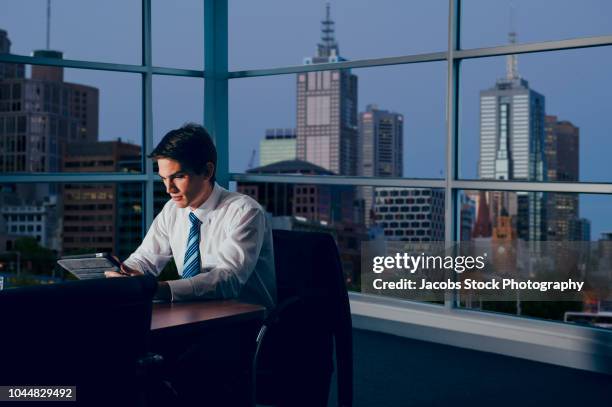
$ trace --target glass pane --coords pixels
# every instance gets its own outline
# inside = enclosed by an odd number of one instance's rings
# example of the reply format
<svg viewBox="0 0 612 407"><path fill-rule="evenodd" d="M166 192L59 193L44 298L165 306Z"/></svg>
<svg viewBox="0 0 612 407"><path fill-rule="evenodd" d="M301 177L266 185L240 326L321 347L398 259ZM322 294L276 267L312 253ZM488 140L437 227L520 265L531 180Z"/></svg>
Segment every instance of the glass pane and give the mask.
<svg viewBox="0 0 612 407"><path fill-rule="evenodd" d="M295 65L303 64L306 58L313 58L320 54L328 60L329 56L336 56L350 60L442 51L447 47L448 2L443 0L411 2L383 1L374 6L368 0L341 0L332 2L328 19L325 1L311 2L272 0L258 1L238 0L229 2L228 10L230 27L229 38L229 70ZM319 48L318 43L328 44Z"/></svg>
<svg viewBox="0 0 612 407"><path fill-rule="evenodd" d="M609 287L607 261L612 248L611 238L612 223L608 215L612 200L612 196L569 193L518 192L491 191L462 191L460 195L461 213L460 224L461 240L482 247L488 247L491 252L490 263L495 269L492 275L501 282L512 278L512 284L531 284L534 288L537 281L584 282L582 287L572 286L564 292L554 289L521 288L515 291L509 291L514 285L508 285L504 291L497 291L498 302L460 293L461 307L591 325L589 326L611 328L612 322L606 317L612 309L612 296L608 291ZM510 293L515 297L509 298Z"/></svg>
<svg viewBox="0 0 612 407"><path fill-rule="evenodd" d="M428 242L444 240L444 194L443 190L378 187L367 186L363 187L301 184L237 182L237 191L249 195L258 201L271 216L273 229L326 232L332 234L336 239L342 260L346 283L349 289L357 291L366 287L360 287L362 274L371 271L362 267L362 243L395 241L414 242Z"/></svg>
<svg viewBox="0 0 612 407"><path fill-rule="evenodd" d="M444 150L445 136L444 111L445 89L445 62L402 66L356 69L349 71L327 71L234 80L230 81L230 171L235 172L253 171L257 167L272 164L276 161L297 159L318 166L319 174L330 174L390 177L441 178L445 172ZM261 95L266 95L265 103L261 103ZM293 171L286 168L282 172Z"/></svg>
<svg viewBox="0 0 612 407"><path fill-rule="evenodd" d="M548 181L611 181L609 157L612 147L609 136L612 132L612 125L608 119L612 113L608 92L612 85L612 79L607 68L612 62L612 46L568 51L543 53L515 56L518 60L518 74L506 69L509 57L484 58L464 61L462 65L460 112L461 178Z"/></svg>
<svg viewBox="0 0 612 407"><path fill-rule="evenodd" d="M193 122L202 124L203 120L204 100L204 80L200 78L161 76L156 75L153 79L153 120L154 146L156 146L165 134L169 131L177 128L188 122Z"/></svg>
<svg viewBox="0 0 612 407"><path fill-rule="evenodd" d="M0 15L0 28L6 31L11 43L11 54L30 55L33 51L49 49L62 52L65 59L136 64L141 64L141 0L112 0L101 2L93 0L64 0L51 2L51 19L49 45L47 47L47 2L42 0L34 1L6 0L3 4L3 9ZM6 34L0 31L0 37ZM4 46L4 41L0 39L0 43ZM108 23L112 21L112 28Z"/></svg>
<svg viewBox="0 0 612 407"><path fill-rule="evenodd" d="M265 158L265 154L272 154L279 160L288 160L296 158L295 126L296 108L295 92L296 80L294 75L283 75L279 76L251 78L229 81L229 166L230 172L244 172L250 169L258 167L262 164L269 164L273 162ZM277 143L267 143L272 145L267 148L263 140L268 129L275 134L286 135L286 141L280 140L281 147L277 148L280 152L274 153L274 147ZM261 152L266 148L273 151L272 153L263 152L264 162L261 161ZM261 102L262 95L265 95L265 104Z"/></svg>
<svg viewBox="0 0 612 407"><path fill-rule="evenodd" d="M152 0L152 51L153 65L157 66L178 68L197 69L202 70L204 65L204 2L200 0L183 0L176 2L170 2L163 0Z"/></svg>
<svg viewBox="0 0 612 407"><path fill-rule="evenodd" d="M379 110L385 110L399 113L403 119L403 146L399 149L403 156L403 173L397 175L409 178L443 178L446 172L445 163L446 124L445 126L446 62L431 63L362 69L353 70L359 78L360 143L366 157L369 146L368 139L368 106L378 106ZM388 119L374 110L371 120L379 125L373 128L377 133L379 145L377 147L381 161L385 161L384 141ZM387 176L386 171L380 168L371 175L380 176Z"/></svg>
<svg viewBox="0 0 612 407"><path fill-rule="evenodd" d="M3 184L0 191L1 212L0 227L0 276L4 277L4 288L27 285L51 283L73 278L55 267L56 258L63 255L103 252L111 252L122 258L127 257L138 245L142 237L142 187L140 183L107 183L36 184ZM44 190L49 194L43 199L37 199L36 193Z"/></svg>
<svg viewBox="0 0 612 407"><path fill-rule="evenodd" d="M612 3L605 0L585 0L581 1L563 0L546 0L542 1L516 0L503 0L499 1L481 0L463 0L462 5L462 48L473 48L503 45L510 42L509 33L514 31L516 43L524 43L570 39L576 37L582 37L606 35L612 34L612 28L609 23L612 13Z"/></svg>
<svg viewBox="0 0 612 407"><path fill-rule="evenodd" d="M140 75L100 71L69 69L53 67L0 64L0 68L12 74L0 79L0 173L19 172L72 172L127 171L126 167L119 168L119 162L128 159L137 163L129 171L140 171L141 139L141 82Z"/></svg>

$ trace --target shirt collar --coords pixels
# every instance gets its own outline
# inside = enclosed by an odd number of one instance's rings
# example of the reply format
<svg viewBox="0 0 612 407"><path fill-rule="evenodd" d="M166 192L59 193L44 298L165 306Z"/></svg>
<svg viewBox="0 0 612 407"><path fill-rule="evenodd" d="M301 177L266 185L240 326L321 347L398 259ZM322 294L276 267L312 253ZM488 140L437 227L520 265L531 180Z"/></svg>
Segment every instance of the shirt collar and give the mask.
<svg viewBox="0 0 612 407"><path fill-rule="evenodd" d="M213 189L210 195L206 201L196 209L192 212L203 222L208 214L217 207L221 194L223 188L215 182ZM190 212L192 211L190 207L188 207L186 213L187 218Z"/></svg>

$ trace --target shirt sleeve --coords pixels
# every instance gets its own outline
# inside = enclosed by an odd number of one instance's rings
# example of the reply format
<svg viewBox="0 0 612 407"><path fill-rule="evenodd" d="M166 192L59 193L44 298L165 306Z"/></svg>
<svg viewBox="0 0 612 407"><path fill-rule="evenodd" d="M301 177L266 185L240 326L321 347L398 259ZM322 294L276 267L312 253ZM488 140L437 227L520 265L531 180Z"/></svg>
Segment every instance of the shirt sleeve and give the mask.
<svg viewBox="0 0 612 407"><path fill-rule="evenodd" d="M158 276L171 258L172 260L172 253L165 218L165 211L162 211L153 221L142 243L135 252L130 255L124 262L125 265L136 270Z"/></svg>
<svg viewBox="0 0 612 407"><path fill-rule="evenodd" d="M240 210L235 218L230 220L230 230L226 238L220 245L217 253L218 265L207 272L203 272L191 278L169 281L173 301L182 301L194 299L223 298L233 298L238 297L242 288L255 268L263 244L265 229L265 216L262 210L258 208L248 208Z"/></svg>

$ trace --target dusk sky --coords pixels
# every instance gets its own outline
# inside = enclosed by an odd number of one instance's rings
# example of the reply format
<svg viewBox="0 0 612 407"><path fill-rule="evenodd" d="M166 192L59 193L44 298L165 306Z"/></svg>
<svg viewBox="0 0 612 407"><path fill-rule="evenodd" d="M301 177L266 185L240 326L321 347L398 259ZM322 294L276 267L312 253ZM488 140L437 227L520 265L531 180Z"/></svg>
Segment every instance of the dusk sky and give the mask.
<svg viewBox="0 0 612 407"><path fill-rule="evenodd" d="M580 181L612 181L612 166L609 158L612 152L612 104L610 100L612 47L596 48L519 56L518 69L533 89L546 96L546 111L580 127ZM353 70L359 79L359 111L371 103L404 115L404 176L434 178L444 176L446 62ZM448 1L444 0L414 1L333 0L332 9L341 56L350 60L443 51L447 48ZM326 1L229 0L229 70L299 65L315 53ZM515 26L520 43L612 34L612 2L605 0L464 0L462 48L473 48L506 44L510 24L510 3L515 5ZM63 51L65 58L133 64L139 64L141 59L141 39L140 0L52 0L51 48ZM230 171L241 172L246 169L253 149L257 150L266 128L295 126L295 75L230 80ZM156 66L203 69L203 8L201 0L153 1L153 61ZM100 136L101 140L121 138L140 144L141 122L140 75L68 69L65 74L65 80L96 86L100 89ZM462 66L460 103L461 169L463 177L475 179L479 144L479 92L494 85L496 79L505 76L505 56L465 61ZM154 79L154 130L156 141L167 131L187 121L201 121L203 108L202 80L165 76ZM27 55L33 50L45 48L46 0L3 0L0 9L0 28L8 31L13 53ZM592 221L592 238L596 239L602 231L612 230L612 196L582 196L580 213Z"/></svg>

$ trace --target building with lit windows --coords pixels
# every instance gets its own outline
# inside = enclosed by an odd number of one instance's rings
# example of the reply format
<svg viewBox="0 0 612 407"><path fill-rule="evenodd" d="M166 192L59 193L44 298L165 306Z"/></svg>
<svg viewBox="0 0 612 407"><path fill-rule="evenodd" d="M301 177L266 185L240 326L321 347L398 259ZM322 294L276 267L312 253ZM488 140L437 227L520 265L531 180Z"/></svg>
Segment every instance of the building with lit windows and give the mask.
<svg viewBox="0 0 612 407"><path fill-rule="evenodd" d="M401 177L403 173L403 115L380 109L375 105L367 105L366 111L359 113L359 147L358 174L362 176ZM361 187L359 190L365 211L365 223L367 227L373 223L372 215L374 198L374 187Z"/></svg>
<svg viewBox="0 0 612 407"><path fill-rule="evenodd" d="M62 249L66 253L82 250L119 253L137 248L137 237L141 232L140 203L141 189L139 185L106 183L94 183L76 184L68 183L63 186L63 204L62 208L63 218ZM96 172L113 172L130 171L134 161L140 166L140 146L130 144L119 141L89 142L72 143L68 144L63 166L63 171ZM119 245L120 239L124 244L124 250Z"/></svg>
<svg viewBox="0 0 612 407"><path fill-rule="evenodd" d="M33 66L31 78L21 77L3 78L0 82L0 131L3 143L0 158L0 171L9 172L56 172L60 170L63 152L69 142L96 141L98 137L98 89L84 85L65 82L63 78L63 67L43 67ZM34 56L45 57L61 58L62 54L56 51L35 51Z"/></svg>
<svg viewBox="0 0 612 407"><path fill-rule="evenodd" d="M545 120L546 141L545 148L548 180L560 182L577 182L579 178L579 167L580 139L579 128L568 121L559 121L556 116L546 115ZM582 230L584 223L580 218L579 197L575 194L549 193L547 201L547 240L554 241L587 241L591 238L583 239L585 235Z"/></svg>
<svg viewBox="0 0 612 407"><path fill-rule="evenodd" d="M545 149L545 97L531 88L526 80L519 76L516 55L508 56L506 77L497 81L494 87L480 92L480 142L479 179L506 180L543 181L547 180ZM516 207L513 203L492 207L493 223L497 224L497 218L505 208L508 212L509 216L516 219L518 235L522 240L540 241L546 239L546 194L539 192L527 193L518 191L515 197L502 197L499 201L516 200Z"/></svg>
<svg viewBox="0 0 612 407"><path fill-rule="evenodd" d="M96 88L79 84L65 82L63 77L64 67L32 65L30 78L26 78L24 66L16 64L0 64L0 138L0 172L22 173L61 172L63 157L68 144L79 141L95 141L98 137L99 94ZM31 235L53 244L48 246L59 250L61 220L57 219L61 205L57 184L39 184L18 184L13 187L25 206L36 207L47 214L50 220L48 225L55 225L57 230L45 232L43 236L36 232ZM62 52L47 50L40 50L33 53L34 57L62 59ZM10 52L10 42L5 31L0 33L0 45L6 52ZM53 202L52 206L42 202Z"/></svg>

